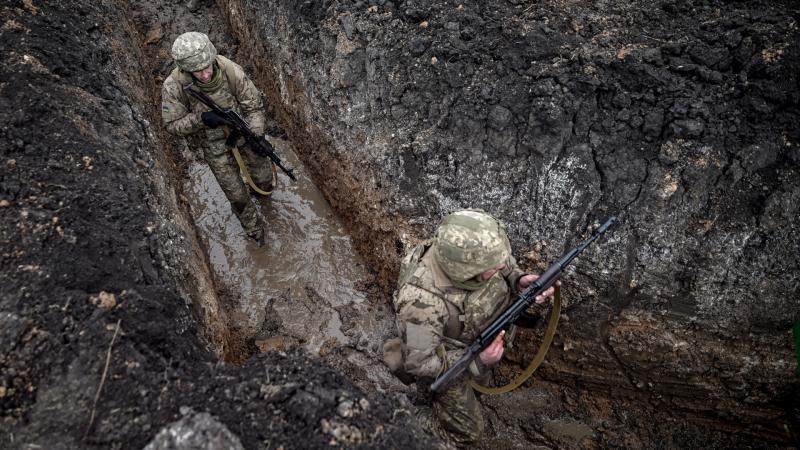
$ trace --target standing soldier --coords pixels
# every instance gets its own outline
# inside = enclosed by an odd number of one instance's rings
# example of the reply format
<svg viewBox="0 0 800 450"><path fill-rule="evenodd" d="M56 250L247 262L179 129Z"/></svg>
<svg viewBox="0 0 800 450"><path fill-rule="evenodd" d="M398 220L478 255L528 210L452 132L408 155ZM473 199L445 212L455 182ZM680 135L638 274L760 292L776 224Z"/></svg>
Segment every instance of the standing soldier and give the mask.
<svg viewBox="0 0 800 450"><path fill-rule="evenodd" d="M403 259L394 304L401 339L388 341L384 348L386 362L393 371L412 376L427 388L433 380L458 358L486 325L511 303L513 296L525 290L538 276L524 273L511 255L510 244L503 226L496 220L481 210L461 210L446 216L438 228L434 239L418 246ZM423 408L418 416L423 427L445 441L461 447L477 444L485 430L480 404L469 381L486 373L486 368L500 361L504 348L503 331L494 340L470 365L469 374L444 392L433 395L432 408ZM554 291L550 288L534 300L542 304Z"/></svg>
<svg viewBox="0 0 800 450"><path fill-rule="evenodd" d="M229 125L228 121L183 91L183 86L193 83L222 108L233 110L241 114L256 135L264 135L265 117L260 93L239 65L218 54L214 46L205 34L197 32L188 32L179 36L172 45L171 54L177 66L164 81L162 89L162 120L167 130L174 135L185 136L204 131L203 156L223 190L248 237L262 244L264 233L263 225L240 174L231 151L225 144L226 134L223 125ZM241 146L241 155L254 183L262 190L268 192L272 190L273 175L270 161L258 156L247 146Z"/></svg>

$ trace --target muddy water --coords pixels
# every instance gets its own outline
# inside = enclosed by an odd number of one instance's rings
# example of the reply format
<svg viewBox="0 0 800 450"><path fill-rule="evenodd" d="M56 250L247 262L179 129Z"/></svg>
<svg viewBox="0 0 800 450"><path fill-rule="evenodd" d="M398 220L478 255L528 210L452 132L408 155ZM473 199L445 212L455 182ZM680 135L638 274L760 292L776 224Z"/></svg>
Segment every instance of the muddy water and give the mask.
<svg viewBox="0 0 800 450"><path fill-rule="evenodd" d="M373 307L360 287L367 285L371 276L352 246L350 238L322 195L311 181L286 141L272 140L278 153L288 166L295 169L296 183L279 172L277 187L270 198L256 200L267 224L266 245L259 247L248 239L208 166L200 160L191 164L186 189L197 228L206 245L218 286L227 300L230 319L264 350L302 344L312 353L344 345L361 348L372 352L392 325L388 314L377 320L372 313Z"/></svg>

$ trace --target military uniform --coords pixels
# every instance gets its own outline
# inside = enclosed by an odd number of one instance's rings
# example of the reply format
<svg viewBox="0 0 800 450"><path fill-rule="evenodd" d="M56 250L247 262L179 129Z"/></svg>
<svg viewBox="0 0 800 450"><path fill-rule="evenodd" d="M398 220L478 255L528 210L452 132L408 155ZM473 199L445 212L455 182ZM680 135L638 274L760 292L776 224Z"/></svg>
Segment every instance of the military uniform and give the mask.
<svg viewBox="0 0 800 450"><path fill-rule="evenodd" d="M178 65L164 81L162 89L162 120L169 133L181 136L188 136L202 131L204 135L202 154L223 190L247 234L252 237L260 236L261 226L256 209L250 198L248 189L241 178L237 164L230 150L225 144L225 134L222 128L210 128L205 125L200 115L210 109L184 92L183 87L193 82L207 95L222 108L235 111L243 117L256 135L263 135L265 126L265 119L261 94L239 65L217 53L205 34L190 32L179 37L173 45L172 53ZM247 146L240 146L240 153L256 185L263 190L270 191L273 184L271 166L268 160L257 155ZM191 75L192 71L202 70L210 64L214 64L214 75L208 83L202 83Z"/></svg>
<svg viewBox="0 0 800 450"><path fill-rule="evenodd" d="M481 330L506 307L517 292L518 281L524 275L510 254L510 245L501 224L480 210L467 210L455 213L445 218L434 241L420 245L404 258L394 301L402 355L398 368L427 385L448 366L461 356ZM423 426L443 440L462 446L476 443L484 431L484 422L480 405L469 382L486 371L477 357L471 365L468 376L442 393L434 395L431 409L422 409L418 417ZM507 266L487 280L481 280L479 274L503 262Z"/></svg>

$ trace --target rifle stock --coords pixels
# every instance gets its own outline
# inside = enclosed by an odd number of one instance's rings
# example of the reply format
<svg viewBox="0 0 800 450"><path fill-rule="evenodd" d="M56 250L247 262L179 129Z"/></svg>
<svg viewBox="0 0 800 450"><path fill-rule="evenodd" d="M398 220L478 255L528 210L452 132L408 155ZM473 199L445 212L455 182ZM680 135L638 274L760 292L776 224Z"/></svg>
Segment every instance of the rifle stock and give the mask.
<svg viewBox="0 0 800 450"><path fill-rule="evenodd" d="M280 159L274 152L271 144L262 136L256 136L249 127L246 121L235 111L223 109L207 95L194 85L194 83L190 83L183 88L187 93L205 105L218 115L224 118L230 123L231 133L226 141L227 145L234 145L237 139L241 136L252 150L260 156L267 157L291 179L296 182L293 170L285 167Z"/></svg>
<svg viewBox="0 0 800 450"><path fill-rule="evenodd" d="M554 285L568 265L587 247L608 229L616 221L616 217L612 216L586 240L568 252L552 265L536 280L505 310L483 330L479 334L461 357L449 368L436 379L430 388L434 392L442 392L454 382L467 368L470 362L482 352L492 341L495 335L515 322L525 310L535 304L535 297Z"/></svg>

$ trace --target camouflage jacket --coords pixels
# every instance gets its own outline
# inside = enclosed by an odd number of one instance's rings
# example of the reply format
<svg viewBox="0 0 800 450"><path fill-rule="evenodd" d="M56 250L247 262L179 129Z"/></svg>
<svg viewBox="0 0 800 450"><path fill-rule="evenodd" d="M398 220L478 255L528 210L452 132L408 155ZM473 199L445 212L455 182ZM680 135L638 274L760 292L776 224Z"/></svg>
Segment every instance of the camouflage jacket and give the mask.
<svg viewBox="0 0 800 450"><path fill-rule="evenodd" d="M441 269L430 246L422 244L404 258L397 291L393 301L397 316L397 323L402 343L402 362L404 371L418 377L437 377L444 367L442 357L446 358L449 365L462 355L465 349L486 325L510 304L512 295L516 295L519 278L525 274L518 267L513 257L509 257L506 268L493 276L478 290L470 291L457 288ZM481 369L478 361L470 370L477 376Z"/></svg>
<svg viewBox="0 0 800 450"><path fill-rule="evenodd" d="M222 128L211 129L204 126L200 117L201 113L210 110L206 106L184 92L182 88L193 81L192 75L176 67L165 80L162 87L162 120L166 128L170 133L181 136L186 136L201 130L206 129L206 139L213 141L225 138ZM222 56L216 56L216 62L223 73L224 79L222 84L216 91L208 93L209 97L224 109L231 109L241 114L252 130L257 135L264 134L265 118L261 94L239 65Z"/></svg>

